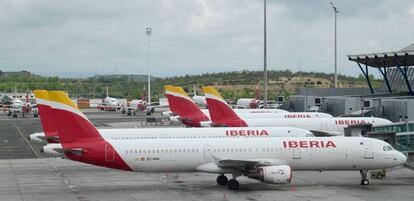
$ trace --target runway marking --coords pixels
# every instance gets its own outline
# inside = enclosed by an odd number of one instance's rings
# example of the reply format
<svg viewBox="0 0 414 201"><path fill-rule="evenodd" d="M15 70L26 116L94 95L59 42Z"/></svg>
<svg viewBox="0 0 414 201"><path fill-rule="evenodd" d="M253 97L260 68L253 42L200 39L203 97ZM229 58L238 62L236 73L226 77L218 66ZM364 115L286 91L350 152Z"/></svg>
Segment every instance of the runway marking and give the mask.
<svg viewBox="0 0 414 201"><path fill-rule="evenodd" d="M27 144L33 153L36 157L37 158L39 158L39 156L34 149L30 143L29 143L20 130L16 125L14 122L13 125L16 129Z"/></svg>

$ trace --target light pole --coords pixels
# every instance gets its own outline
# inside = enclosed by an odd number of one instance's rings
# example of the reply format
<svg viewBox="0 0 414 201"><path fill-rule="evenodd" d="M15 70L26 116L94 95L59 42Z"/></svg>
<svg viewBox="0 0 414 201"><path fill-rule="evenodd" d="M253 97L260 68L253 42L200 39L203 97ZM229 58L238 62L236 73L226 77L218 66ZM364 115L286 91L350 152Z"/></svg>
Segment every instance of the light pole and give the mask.
<svg viewBox="0 0 414 201"><path fill-rule="evenodd" d="M337 13L339 13L339 12L336 6L331 2L330 3L333 9L334 13L334 88L337 88Z"/></svg>
<svg viewBox="0 0 414 201"><path fill-rule="evenodd" d="M148 95L147 93L148 99L148 103L146 104L151 105L151 96L150 79L150 37L152 32L152 28L148 27L147 29L146 27L146 32L148 45L147 49L148 53L147 51L147 57L148 73Z"/></svg>
<svg viewBox="0 0 414 201"><path fill-rule="evenodd" d="M267 78L267 40L266 31L267 33L266 26L266 0L264 0L264 108L267 108L268 93Z"/></svg>

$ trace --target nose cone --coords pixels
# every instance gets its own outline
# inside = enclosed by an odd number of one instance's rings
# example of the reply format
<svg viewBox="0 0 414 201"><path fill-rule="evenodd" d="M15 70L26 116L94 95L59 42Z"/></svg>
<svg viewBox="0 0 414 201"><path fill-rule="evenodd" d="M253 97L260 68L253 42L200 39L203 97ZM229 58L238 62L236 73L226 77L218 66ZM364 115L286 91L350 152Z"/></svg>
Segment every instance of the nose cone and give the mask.
<svg viewBox="0 0 414 201"><path fill-rule="evenodd" d="M402 164L406 163L407 159L406 155L402 154L404 153L398 152L398 155L396 157L396 161L397 165L404 165Z"/></svg>

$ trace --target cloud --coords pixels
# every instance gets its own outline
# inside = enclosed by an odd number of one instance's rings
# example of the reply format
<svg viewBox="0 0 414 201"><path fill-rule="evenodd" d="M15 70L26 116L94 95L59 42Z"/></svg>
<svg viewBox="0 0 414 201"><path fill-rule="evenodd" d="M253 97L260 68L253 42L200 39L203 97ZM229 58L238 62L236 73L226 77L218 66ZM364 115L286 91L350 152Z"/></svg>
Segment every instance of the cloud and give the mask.
<svg viewBox="0 0 414 201"><path fill-rule="evenodd" d="M152 27L151 44L151 70L155 76L164 76L247 69L259 70L263 67L263 4L261 0L197 0L193 1L181 0L165 0L143 1L126 0L122 1L75 0L71 1L57 0L0 0L0 70L26 69L33 72L64 75L69 72L90 74L97 73L146 73L147 46L146 27ZM327 0L318 0L310 2L304 0L288 1L268 0L268 65L270 69L282 69L333 72L333 12ZM357 66L347 60L346 54L352 54L398 50L413 42L411 34L414 30L414 5L408 0L397 1L385 0L380 1L367 0L363 1L339 1L335 2L340 12L338 16L338 64L340 73L355 75L359 73Z"/></svg>

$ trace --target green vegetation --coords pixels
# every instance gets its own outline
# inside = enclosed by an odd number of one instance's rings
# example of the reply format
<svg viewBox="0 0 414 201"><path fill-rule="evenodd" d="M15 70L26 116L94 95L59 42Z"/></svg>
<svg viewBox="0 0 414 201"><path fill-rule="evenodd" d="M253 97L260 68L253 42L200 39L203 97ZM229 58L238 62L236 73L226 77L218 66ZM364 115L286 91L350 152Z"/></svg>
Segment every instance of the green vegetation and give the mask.
<svg viewBox="0 0 414 201"><path fill-rule="evenodd" d="M144 75L99 75L85 79L50 77L46 77L32 74L26 71L18 72L0 72L0 92L13 92L15 87L20 92L37 89L56 90L63 90L68 92L74 97L97 98L105 97L106 89L108 85L110 96L121 98L140 98L144 92L147 77ZM192 93L192 89L193 85L199 86L212 85L218 86L224 98L255 97L255 87L258 83L261 84L262 75L262 71L231 71L233 72L210 73L206 73L199 75L190 75L162 78L152 78L152 98L156 100L164 95L163 86L168 84L173 85L183 86L187 91ZM322 81L329 83L334 74L330 74L311 72L292 72L288 70L283 71L269 71L268 76L270 81L272 81L269 97L274 98L279 95L284 95L288 96L294 94L297 87L322 87ZM342 75L338 76L339 81L357 86L365 86L366 82L364 78L360 76L358 78ZM374 87L381 86L382 81L373 79ZM295 78L302 78L306 81L289 82ZM316 82L313 78L318 79Z"/></svg>

